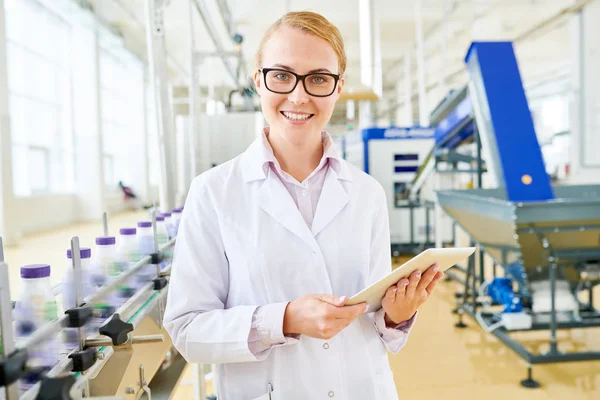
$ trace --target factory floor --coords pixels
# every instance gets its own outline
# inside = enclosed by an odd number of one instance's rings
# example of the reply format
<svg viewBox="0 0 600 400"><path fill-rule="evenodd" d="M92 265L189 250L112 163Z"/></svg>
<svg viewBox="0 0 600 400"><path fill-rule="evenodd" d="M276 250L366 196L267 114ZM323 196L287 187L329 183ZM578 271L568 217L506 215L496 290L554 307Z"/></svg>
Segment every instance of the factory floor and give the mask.
<svg viewBox="0 0 600 400"><path fill-rule="evenodd" d="M389 355L400 399L493 399L535 400L540 399L600 399L600 361L595 361L534 366L533 370L534 378L543 385L538 389L524 389L518 383L526 377L526 366L524 361L492 335L484 332L469 316L464 319L468 326L465 330L455 328L456 316L451 312L456 303L454 295L456 287L455 282L441 282L431 298L422 308L406 347L398 355ZM77 235L82 246L92 246L94 237L102 235L102 224L98 222L77 224L61 229L25 237L18 247L5 249L5 257L10 266L10 277L13 300L20 290L19 265L33 263L47 263L52 265L52 281L58 283L67 266L65 251L70 245L71 237ZM559 350L568 351L600 351L600 329L562 331L558 332ZM510 335L523 341L528 349L543 353L548 349L549 332L530 332ZM177 386L170 399L193 399L194 369L188 365L184 370ZM147 212L127 212L109 218L109 232L113 235L120 227L134 226L137 221L147 219ZM600 290L595 291L596 308L600 308Z"/></svg>

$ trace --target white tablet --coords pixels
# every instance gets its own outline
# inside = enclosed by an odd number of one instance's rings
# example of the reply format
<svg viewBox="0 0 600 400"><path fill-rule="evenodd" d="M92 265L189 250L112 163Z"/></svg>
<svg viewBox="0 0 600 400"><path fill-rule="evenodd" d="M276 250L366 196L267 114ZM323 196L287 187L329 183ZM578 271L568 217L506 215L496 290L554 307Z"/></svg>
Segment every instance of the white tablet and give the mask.
<svg viewBox="0 0 600 400"><path fill-rule="evenodd" d="M381 301L389 287L396 284L400 279L408 277L415 270L425 271L434 264L438 266L440 272L444 271L472 255L476 249L475 247L468 247L464 248L435 248L427 249L394 270L389 274L377 282L364 289L346 301L346 305L351 305L366 302L370 305L369 311L373 312L381 309Z"/></svg>

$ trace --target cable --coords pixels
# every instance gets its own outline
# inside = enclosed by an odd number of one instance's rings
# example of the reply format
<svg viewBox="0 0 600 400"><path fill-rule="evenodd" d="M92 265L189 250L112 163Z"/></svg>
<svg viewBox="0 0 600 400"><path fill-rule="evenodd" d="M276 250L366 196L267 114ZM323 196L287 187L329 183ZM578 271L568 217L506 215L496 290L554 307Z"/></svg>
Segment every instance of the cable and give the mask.
<svg viewBox="0 0 600 400"><path fill-rule="evenodd" d="M491 325L487 325L485 321L484 321L480 311L477 311L475 315L476 319L484 330L488 333L490 333L499 328L504 326L504 321L500 321L496 323Z"/></svg>
<svg viewBox="0 0 600 400"><path fill-rule="evenodd" d="M493 281L488 280L483 282L478 289L479 299L484 306L482 310L476 312L475 317L477 321L484 330L488 333L490 333L499 328L504 326L504 321L500 321L492 325L488 325L483 318L482 313L484 310L488 310L492 303L491 297L489 300L484 300L485 298L490 296L485 296L484 291Z"/></svg>

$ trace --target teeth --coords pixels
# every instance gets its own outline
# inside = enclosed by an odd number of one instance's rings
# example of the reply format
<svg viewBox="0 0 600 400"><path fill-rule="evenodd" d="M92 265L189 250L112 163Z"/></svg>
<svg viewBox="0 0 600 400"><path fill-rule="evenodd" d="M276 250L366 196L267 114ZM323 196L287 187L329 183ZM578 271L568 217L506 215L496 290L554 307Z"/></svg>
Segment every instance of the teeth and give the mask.
<svg viewBox="0 0 600 400"><path fill-rule="evenodd" d="M310 114L294 114L286 112L283 112L283 113L287 118L295 120L304 120L310 117Z"/></svg>

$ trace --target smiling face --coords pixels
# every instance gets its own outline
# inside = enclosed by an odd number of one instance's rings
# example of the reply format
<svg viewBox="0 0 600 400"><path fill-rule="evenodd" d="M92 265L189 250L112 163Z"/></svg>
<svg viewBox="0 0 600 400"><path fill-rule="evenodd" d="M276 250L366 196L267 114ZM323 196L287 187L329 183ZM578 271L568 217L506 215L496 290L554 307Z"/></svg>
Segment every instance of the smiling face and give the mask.
<svg viewBox="0 0 600 400"><path fill-rule="evenodd" d="M341 92L343 84L343 77L339 81L334 91L329 97L317 97L309 95L300 81L292 92L287 94L272 93L265 85L263 73L256 71L254 78L256 87L261 99L262 110L265 118L270 128L270 135L276 135L292 144L301 145L309 141L320 140L321 131L330 119L336 102ZM295 28L283 26L273 34L265 44L262 54L262 62L260 68L273 68L290 71L300 75L316 72L339 74L339 60L334 50L325 40ZM276 85L284 88L288 79L295 79L293 75L280 71L269 72L268 84L270 89L275 90ZM306 84L315 87L326 84L323 79L334 79L330 77L321 77L307 78Z"/></svg>

